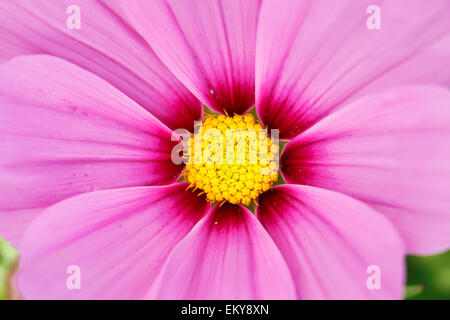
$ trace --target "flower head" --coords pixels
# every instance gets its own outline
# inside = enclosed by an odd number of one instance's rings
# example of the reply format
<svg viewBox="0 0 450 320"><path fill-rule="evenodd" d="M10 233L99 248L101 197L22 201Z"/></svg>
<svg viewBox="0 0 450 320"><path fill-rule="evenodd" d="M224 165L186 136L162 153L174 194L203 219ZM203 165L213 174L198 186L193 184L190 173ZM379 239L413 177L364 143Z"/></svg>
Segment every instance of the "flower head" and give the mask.
<svg viewBox="0 0 450 320"><path fill-rule="evenodd" d="M194 134L188 142L189 146L188 161L183 176L190 183L190 187L199 188L206 193L206 199L211 202L229 202L233 204L239 204L250 205L251 201L255 201L261 193L269 190L273 183L278 180L278 165L276 159L278 155L278 145L270 139L257 120L250 113L244 116L236 115L232 117L221 115L207 115L200 127L200 131Z"/></svg>

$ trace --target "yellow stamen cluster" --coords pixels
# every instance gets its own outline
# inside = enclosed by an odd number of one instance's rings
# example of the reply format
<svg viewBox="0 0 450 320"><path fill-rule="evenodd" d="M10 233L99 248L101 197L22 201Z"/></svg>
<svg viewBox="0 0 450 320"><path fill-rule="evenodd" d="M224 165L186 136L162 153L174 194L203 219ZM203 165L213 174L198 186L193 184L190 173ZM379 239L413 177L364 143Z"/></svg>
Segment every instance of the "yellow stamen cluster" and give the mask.
<svg viewBox="0 0 450 320"><path fill-rule="evenodd" d="M278 178L278 168L276 160L278 156L278 145L272 142L259 122L251 114L228 116L207 114L204 119L199 132L199 126L196 127L196 132L188 142L189 156L183 176L190 184L189 188L200 189L204 191L199 194L205 194L208 201L222 204L227 201L233 204L241 204L248 205L258 197L261 193L270 189L272 185ZM201 151L199 156L200 146L195 147L196 142L201 144ZM229 137L231 132L233 136Z"/></svg>

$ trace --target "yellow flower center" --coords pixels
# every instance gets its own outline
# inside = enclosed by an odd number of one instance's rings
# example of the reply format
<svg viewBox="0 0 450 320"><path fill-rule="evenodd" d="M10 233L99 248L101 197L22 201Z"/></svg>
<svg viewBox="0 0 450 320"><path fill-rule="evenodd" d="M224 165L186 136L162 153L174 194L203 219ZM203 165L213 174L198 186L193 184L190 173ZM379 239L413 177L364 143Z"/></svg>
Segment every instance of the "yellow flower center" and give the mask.
<svg viewBox="0 0 450 320"><path fill-rule="evenodd" d="M269 138L266 132L252 114L228 116L222 115L213 115L207 114L202 123L196 124L196 129L188 143L188 160L183 176L191 185L187 188L201 189L209 202L218 202L223 203L227 201L233 204L241 204L248 205L263 192L269 190L274 182L278 180L278 145Z"/></svg>

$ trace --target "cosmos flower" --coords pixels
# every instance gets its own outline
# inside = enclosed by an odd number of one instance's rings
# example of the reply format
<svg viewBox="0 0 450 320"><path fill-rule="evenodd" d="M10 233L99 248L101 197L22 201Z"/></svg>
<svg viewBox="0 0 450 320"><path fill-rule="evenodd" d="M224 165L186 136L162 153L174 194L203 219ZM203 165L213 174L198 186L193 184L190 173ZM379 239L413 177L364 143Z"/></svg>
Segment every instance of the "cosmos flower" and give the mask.
<svg viewBox="0 0 450 320"><path fill-rule="evenodd" d="M67 29L67 9L74 1L24 0L0 2L0 147L0 233L21 252L17 286L23 298L109 299L273 299L402 298L405 278L405 253L428 254L450 247L450 5L448 0L423 1L417 0L380 2L382 27L374 30L365 26L371 1L280 0L76 1L81 13L81 28ZM266 186L255 186L258 182L246 165L239 167L249 182L248 193L258 204L254 213L249 210L244 186L237 187L240 177L214 169L213 177L231 188L213 192L197 182L213 183L203 173L173 162L170 154L179 141L172 136L176 128L194 129L194 120L204 120L202 104L221 114L219 123L246 121L259 125L248 112L255 106L262 127L279 130L281 139L287 142L281 155L279 171L286 185L263 180ZM69 288L67 272L75 265L80 272L80 288ZM381 271L378 288L369 287L367 271L374 267Z"/></svg>

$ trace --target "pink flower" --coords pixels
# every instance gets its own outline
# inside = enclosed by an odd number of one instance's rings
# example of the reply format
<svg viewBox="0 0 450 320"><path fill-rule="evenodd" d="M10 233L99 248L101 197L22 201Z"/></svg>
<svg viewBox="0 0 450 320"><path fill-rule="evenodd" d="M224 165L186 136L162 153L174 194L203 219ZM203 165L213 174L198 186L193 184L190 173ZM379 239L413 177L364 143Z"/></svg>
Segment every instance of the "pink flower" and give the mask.
<svg viewBox="0 0 450 320"><path fill-rule="evenodd" d="M20 250L19 289L24 298L102 299L147 298L268 299L403 298L405 253L428 254L450 247L450 1L436 0L431 4L421 0L380 2L382 29L370 30L365 26L371 1L232 0L126 1L76 1L81 10L81 29L70 30L66 26L66 9L73 1L24 0L0 2L0 113L0 234ZM212 206L192 191L186 191L187 183L177 181L184 168L171 162L172 129L193 127L194 120L202 119L202 102L216 111L243 114L255 105L259 117L266 127L280 129L280 138L289 140L281 156L281 173L288 184L276 186L260 196L256 214L239 205ZM66 268L75 265L81 269L81 289L68 290ZM381 269L381 288L371 290L367 284L369 266Z"/></svg>

